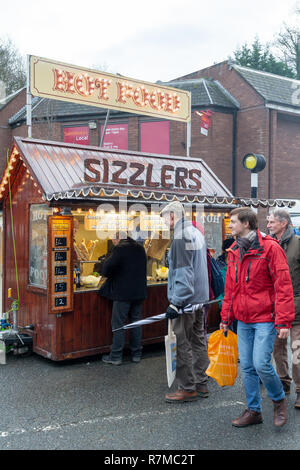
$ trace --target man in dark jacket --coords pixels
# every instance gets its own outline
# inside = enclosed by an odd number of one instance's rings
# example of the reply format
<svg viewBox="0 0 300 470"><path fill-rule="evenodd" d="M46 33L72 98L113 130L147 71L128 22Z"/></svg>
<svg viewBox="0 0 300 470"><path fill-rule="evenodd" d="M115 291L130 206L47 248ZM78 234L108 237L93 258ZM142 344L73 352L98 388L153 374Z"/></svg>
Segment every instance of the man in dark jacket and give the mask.
<svg viewBox="0 0 300 470"><path fill-rule="evenodd" d="M287 419L287 409L285 395L282 384L271 363L272 352L276 334L282 339L287 338L295 315L292 285L285 254L276 240L269 236L265 236L258 231L256 214L248 208L238 208L231 211L229 227L237 240L228 251L228 266L226 278L225 291L222 307L220 327L226 331L234 318L238 320L237 330L239 355L244 385L248 407L241 416L233 420L232 424L237 427L242 427L262 423L261 402L259 379L261 380L274 404L274 426L283 426Z"/></svg>
<svg viewBox="0 0 300 470"><path fill-rule="evenodd" d="M142 302L146 298L147 292L146 276L147 260L144 248L138 243L124 234L119 233L117 238L113 241L114 247L111 254L105 262L102 268L102 275L107 278L106 282L100 289L99 294L113 300L112 318L111 322L112 330L120 329L113 333L113 339L110 354L102 356L102 361L107 364L118 365L122 365L122 358L125 341L125 330L121 329L125 324L127 317L131 323L141 319ZM141 326L130 330L130 347L133 362L138 363L141 359Z"/></svg>
<svg viewBox="0 0 300 470"><path fill-rule="evenodd" d="M275 340L273 353L276 365L277 372L282 382L286 394L290 394L290 385L293 377L296 389L296 400L294 406L300 409L300 237L295 235L291 225L291 219L288 211L281 209L276 209L270 215L268 219L268 228L272 236L278 240L286 255L290 271L293 288L295 307L295 319L292 324L290 332L290 344L292 351L292 378L290 377L289 372L288 356L287 339L280 339L278 336Z"/></svg>

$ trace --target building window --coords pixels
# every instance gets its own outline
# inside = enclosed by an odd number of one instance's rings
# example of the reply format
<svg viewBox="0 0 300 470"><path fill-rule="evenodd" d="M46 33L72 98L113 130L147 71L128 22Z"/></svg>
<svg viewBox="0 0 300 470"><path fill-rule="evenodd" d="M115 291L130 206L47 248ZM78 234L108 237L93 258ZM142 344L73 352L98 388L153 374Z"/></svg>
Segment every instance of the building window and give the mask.
<svg viewBox="0 0 300 470"><path fill-rule="evenodd" d="M170 148L169 121L148 121L140 123L140 148L141 152L149 153L166 154L168 155L170 152Z"/></svg>
<svg viewBox="0 0 300 470"><path fill-rule="evenodd" d="M107 125L105 135L102 146L107 149L119 149L128 150L128 124L118 123L120 124L111 124ZM104 129L104 125L101 125L101 137Z"/></svg>

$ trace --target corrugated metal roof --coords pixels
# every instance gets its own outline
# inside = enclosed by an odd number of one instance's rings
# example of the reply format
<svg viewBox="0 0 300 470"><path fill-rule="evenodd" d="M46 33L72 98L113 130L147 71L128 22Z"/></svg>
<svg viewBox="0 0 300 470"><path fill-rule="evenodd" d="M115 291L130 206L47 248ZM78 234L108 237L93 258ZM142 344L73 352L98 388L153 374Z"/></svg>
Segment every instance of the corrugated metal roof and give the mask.
<svg viewBox="0 0 300 470"><path fill-rule="evenodd" d="M165 201L178 200L190 202L198 202L225 203L232 202L233 196L230 192L202 160L183 157L173 157L118 150L110 151L96 147L71 145L58 142L52 142L15 137L15 157L22 158L25 165L41 189L44 197L47 201L62 199L97 197L111 197L124 196L148 200ZM98 170L101 176L99 182L89 182L85 175L95 179L94 170ZM196 185L195 180L199 171L201 172L201 191L195 189ZM93 170L89 171L85 167L86 159L94 159ZM134 178L134 174L137 170L141 163L144 168L139 175ZM184 179L175 181L175 166L178 173ZM162 184L162 173L165 169L168 173L166 178ZM117 170L123 170L119 175L115 174ZM151 177L146 180L147 174ZM165 186L172 184L170 188Z"/></svg>
<svg viewBox="0 0 300 470"><path fill-rule="evenodd" d="M131 199L153 202L157 201L166 202L177 200L186 203L215 204L257 206L267 207L272 206L294 206L294 200L266 200L242 198L235 198L206 164L203 160L190 158L150 154L120 150L108 151L103 148L37 140L27 138L15 137L8 165L0 182L0 205L8 191L8 173L12 181L17 173L20 162L25 165L26 169L44 200L51 201L76 199L81 200L96 200L116 198L125 196ZM195 189L195 184L197 172L201 172L201 189ZM99 182L88 182L88 176L95 180L95 170L100 172ZM88 168L84 166L88 158L94 160L93 166ZM162 174L163 168L169 172L162 185ZM141 170L138 175L134 172ZM178 179L173 178L177 173ZM121 172L116 174L116 169ZM172 184L170 188L165 186Z"/></svg>

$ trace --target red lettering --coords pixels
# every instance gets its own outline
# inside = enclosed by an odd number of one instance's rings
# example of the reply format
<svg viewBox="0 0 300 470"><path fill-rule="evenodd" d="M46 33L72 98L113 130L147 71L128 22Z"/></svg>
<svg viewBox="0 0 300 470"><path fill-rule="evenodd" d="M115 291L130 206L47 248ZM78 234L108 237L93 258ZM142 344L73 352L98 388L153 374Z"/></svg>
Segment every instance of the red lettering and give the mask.
<svg viewBox="0 0 300 470"><path fill-rule="evenodd" d="M156 90L152 92L150 96L150 105L153 109L158 110L164 109L166 103L165 94L165 93Z"/></svg>
<svg viewBox="0 0 300 470"><path fill-rule="evenodd" d="M107 100L109 99L108 92L108 87L110 86L111 82L111 80L108 80L103 78L99 79L97 78L95 81L95 87L99 89L99 91L98 98L101 100Z"/></svg>
<svg viewBox="0 0 300 470"><path fill-rule="evenodd" d="M146 186L151 187L157 187L159 186L159 182L156 182L152 181L153 165L154 164L148 164L147 168L146 177Z"/></svg>
<svg viewBox="0 0 300 470"><path fill-rule="evenodd" d="M171 177L171 175L167 175L166 172L169 171L174 171L174 167L170 165L163 165L161 169L161 183L162 187L171 189L173 186L173 184L171 183L167 183L167 179L168 181Z"/></svg>
<svg viewBox="0 0 300 470"><path fill-rule="evenodd" d="M112 175L112 182L114 183L126 185L127 183L127 178L120 178L120 175L126 170L127 166L127 162L123 161L116 161L112 162L113 167L114 166L119 166L120 168L119 170L115 171Z"/></svg>
<svg viewBox="0 0 300 470"><path fill-rule="evenodd" d="M93 164L99 165L99 160L93 159L87 159L85 160L84 161L84 170L85 168L84 175L84 181L86 181L95 183L100 182L100 176L101 178L100 172L91 166ZM90 176L85 172L88 171L94 174L95 176L94 178Z"/></svg>
<svg viewBox="0 0 300 470"><path fill-rule="evenodd" d="M143 86L139 87L138 87L134 90L132 98L133 98L134 103L138 106L145 106L149 104L150 95L148 90Z"/></svg>
<svg viewBox="0 0 300 470"><path fill-rule="evenodd" d="M75 88L78 94L82 96L87 96L92 95L95 89L95 80L87 74L82 75L76 76L74 82Z"/></svg>
<svg viewBox="0 0 300 470"><path fill-rule="evenodd" d="M175 186L178 187L187 188L187 186L185 180L188 176L188 169L183 167L177 167L175 171Z"/></svg>
<svg viewBox="0 0 300 470"><path fill-rule="evenodd" d="M132 86L127 83L123 82L117 82L117 102L120 102L125 104L127 99L132 97L133 95Z"/></svg>
<svg viewBox="0 0 300 470"><path fill-rule="evenodd" d="M130 184L138 186L143 186L144 184L144 180L139 180L137 179L143 172L145 168L145 167L143 164L136 162L132 163L130 163L130 168L135 168L138 170L130 177L129 182Z"/></svg>
<svg viewBox="0 0 300 470"><path fill-rule="evenodd" d="M201 170L193 169L192 168L189 172L189 178L197 184L195 185L189 185L189 189L201 190ZM198 178L194 176L198 176L200 178Z"/></svg>
<svg viewBox="0 0 300 470"><path fill-rule="evenodd" d="M56 69L53 69L54 75L54 83L53 90L56 91L60 91L72 93L75 93L74 80L74 74L68 71L64 71Z"/></svg>
<svg viewBox="0 0 300 470"><path fill-rule="evenodd" d="M107 159L103 159L103 183L108 183L109 171L109 163Z"/></svg>

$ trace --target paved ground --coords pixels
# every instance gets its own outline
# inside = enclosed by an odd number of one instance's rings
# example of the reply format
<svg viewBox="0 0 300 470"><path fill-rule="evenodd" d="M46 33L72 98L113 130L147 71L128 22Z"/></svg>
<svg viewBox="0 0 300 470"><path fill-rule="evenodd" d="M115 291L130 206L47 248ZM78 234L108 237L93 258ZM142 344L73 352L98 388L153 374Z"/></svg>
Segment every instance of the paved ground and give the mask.
<svg viewBox="0 0 300 470"><path fill-rule="evenodd" d="M289 421L282 429L274 429L272 422L272 403L262 388L264 424L241 429L233 428L230 421L246 407L240 373L235 386L222 389L211 378L209 383L210 397L196 402L176 405L164 403L164 395L168 390L166 382L164 349L156 345L144 349L144 358L139 365L127 361L120 367L104 365L99 357L64 363L54 363L36 355L24 358L7 355L7 365L0 365L1 397L0 450L19 449L35 449L128 450L186 450L239 449L284 450L300 449L300 411L293 408L295 396L294 389L288 399Z"/></svg>

